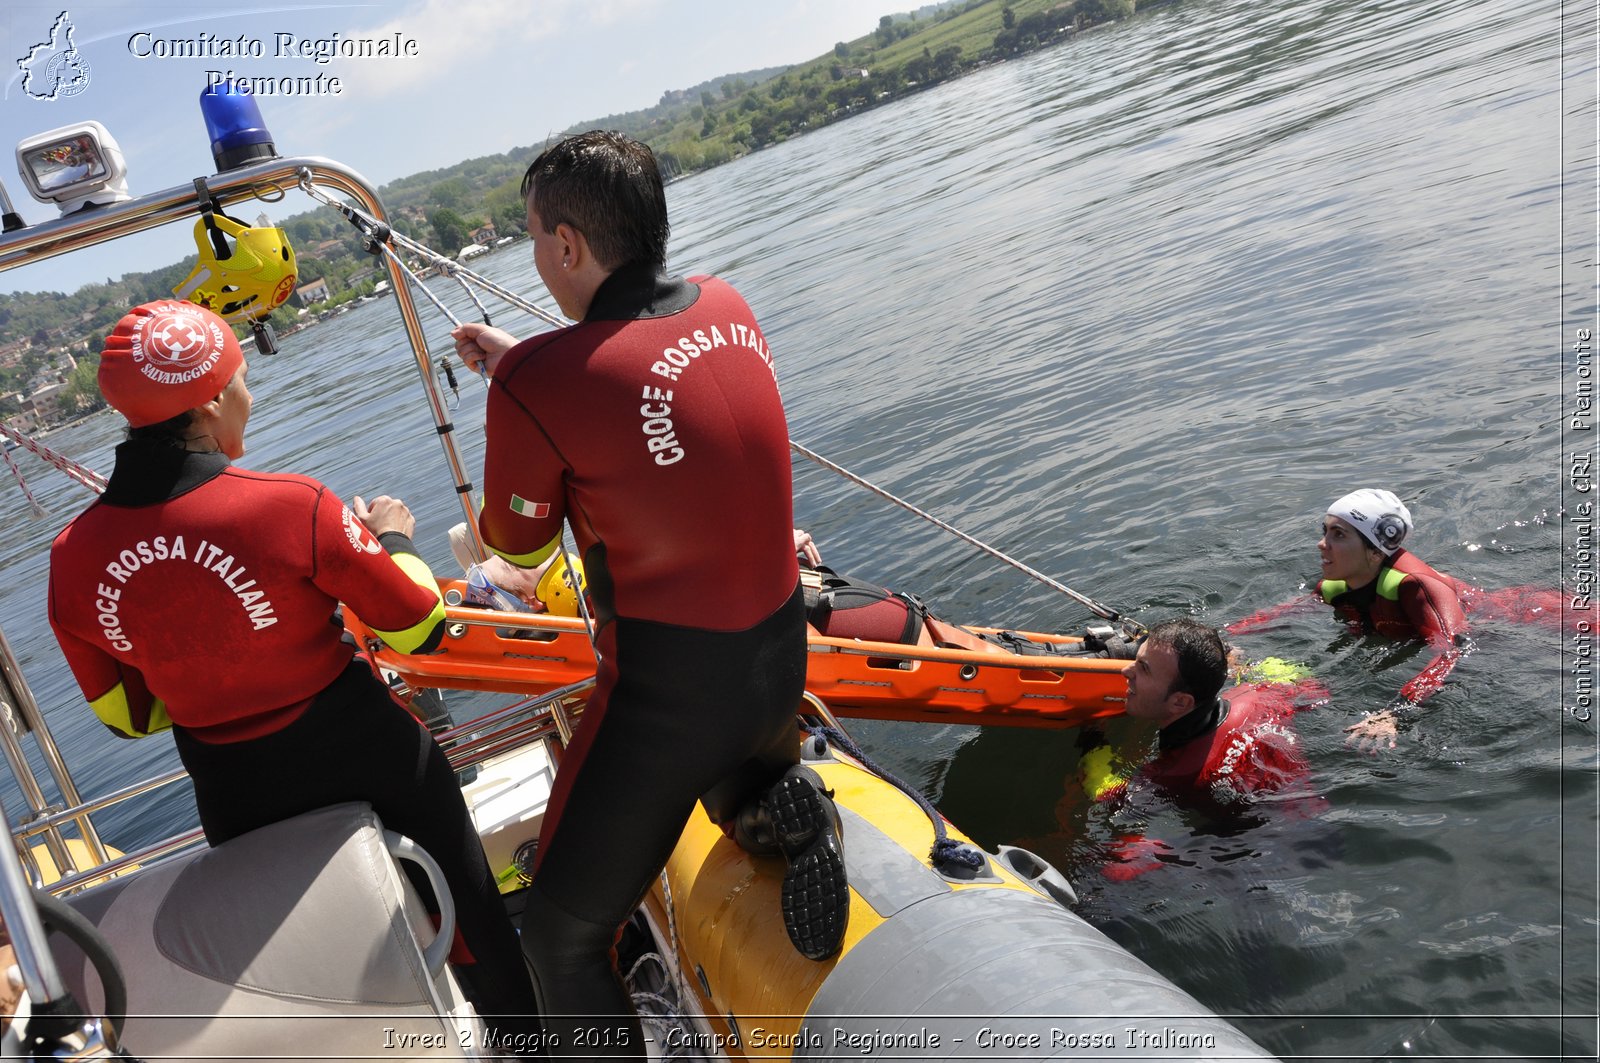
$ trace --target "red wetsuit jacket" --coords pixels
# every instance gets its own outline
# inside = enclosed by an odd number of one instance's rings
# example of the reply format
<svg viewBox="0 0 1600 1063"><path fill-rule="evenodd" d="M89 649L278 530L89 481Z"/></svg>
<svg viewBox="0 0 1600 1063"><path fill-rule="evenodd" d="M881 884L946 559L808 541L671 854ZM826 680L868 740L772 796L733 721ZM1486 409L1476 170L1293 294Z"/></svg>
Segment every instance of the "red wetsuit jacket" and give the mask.
<svg viewBox="0 0 1600 1063"><path fill-rule="evenodd" d="M1297 708L1327 697L1327 689L1316 681L1305 680L1295 683L1252 683L1236 686L1208 708L1198 708L1160 731L1157 755L1137 770L1131 782L1145 782L1177 794L1187 803L1201 802L1225 809L1266 794L1279 794L1306 788L1310 770L1289 721ZM1159 868L1172 847L1142 834L1121 834L1108 851L1109 860L1100 870L1109 880L1124 881ZM1292 813L1307 818L1320 812L1325 800L1310 793L1289 805ZM1102 784L1093 800L1122 802L1128 786Z"/></svg>
<svg viewBox="0 0 1600 1063"><path fill-rule="evenodd" d="M1146 779L1164 788L1208 795L1222 805L1259 795L1282 792L1299 784L1310 771L1289 722L1296 708L1315 698L1326 698L1327 690L1314 680L1294 683L1253 683L1240 685L1226 692L1210 710L1196 710L1160 731L1158 755L1139 770Z"/></svg>
<svg viewBox="0 0 1600 1063"><path fill-rule="evenodd" d="M233 742L275 732L296 719L314 696L340 676L355 654L334 611L342 600L403 653L432 647L442 629L443 609L426 568L405 536L390 532L381 545L330 490L312 478L237 470L221 454L193 454L154 444L129 442L119 446L116 467L104 495L62 530L52 546L48 597L49 619L75 678L98 715L119 735L136 738L174 723L206 741Z"/></svg>
<svg viewBox="0 0 1600 1063"><path fill-rule="evenodd" d="M496 369L488 401L484 507L479 521L485 543L514 563L532 567L557 547L563 517L571 522L600 622L619 616L712 631L743 631L774 613L791 595L799 578L792 537L791 471L787 428L768 347L745 301L726 283L711 277L671 280L626 266L603 282L583 323L527 339L508 352Z"/></svg>
<svg viewBox="0 0 1600 1063"><path fill-rule="evenodd" d="M1318 580L1312 598L1298 598L1228 624L1225 630L1233 636L1261 630L1281 617L1323 600L1358 633L1376 633L1394 639L1421 639L1442 651L1401 689L1401 696L1418 703L1441 686L1461 654L1459 646L1469 631L1464 608L1467 603L1497 604L1511 594L1527 597L1532 606L1516 619L1536 619L1552 611L1559 623L1560 596L1525 588L1487 594L1438 572L1402 548L1393 555L1371 583L1351 591L1343 581Z"/></svg>
<svg viewBox="0 0 1600 1063"><path fill-rule="evenodd" d="M1459 646L1469 630L1459 595L1471 589L1450 577L1444 576L1402 548L1396 551L1371 583L1351 591L1343 581L1321 580L1315 587L1317 594L1358 631L1399 639L1419 638L1442 651L1400 690L1403 698L1417 703L1439 688L1460 656Z"/></svg>

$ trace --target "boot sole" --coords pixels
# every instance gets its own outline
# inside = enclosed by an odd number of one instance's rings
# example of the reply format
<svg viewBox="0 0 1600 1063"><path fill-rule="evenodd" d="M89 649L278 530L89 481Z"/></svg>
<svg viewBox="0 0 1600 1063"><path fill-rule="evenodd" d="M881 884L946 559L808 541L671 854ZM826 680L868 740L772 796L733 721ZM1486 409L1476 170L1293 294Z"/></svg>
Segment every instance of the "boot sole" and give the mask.
<svg viewBox="0 0 1600 1063"><path fill-rule="evenodd" d="M788 863L782 886L781 901L785 929L798 952L810 960L823 960L840 951L848 919L849 897L846 870L834 814L820 788L820 779L803 769L793 769L767 795L778 844Z"/></svg>

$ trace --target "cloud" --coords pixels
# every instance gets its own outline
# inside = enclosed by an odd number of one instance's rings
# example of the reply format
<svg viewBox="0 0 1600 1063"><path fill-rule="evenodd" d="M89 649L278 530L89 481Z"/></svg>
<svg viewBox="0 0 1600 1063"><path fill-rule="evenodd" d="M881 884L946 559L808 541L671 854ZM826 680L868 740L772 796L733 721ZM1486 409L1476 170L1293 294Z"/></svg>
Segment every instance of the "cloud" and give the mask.
<svg viewBox="0 0 1600 1063"><path fill-rule="evenodd" d="M456 0L427 0L368 29L353 30L347 35L390 39L396 34L418 41L418 57L389 60L371 59L340 63L340 79L363 100L376 100L430 85L445 93L466 93L481 76L497 68L516 68L529 61L528 53L539 47L560 48L563 38L581 41L598 26L613 25L661 6L661 0L543 0L535 6L524 0L475 0L469 5Z"/></svg>

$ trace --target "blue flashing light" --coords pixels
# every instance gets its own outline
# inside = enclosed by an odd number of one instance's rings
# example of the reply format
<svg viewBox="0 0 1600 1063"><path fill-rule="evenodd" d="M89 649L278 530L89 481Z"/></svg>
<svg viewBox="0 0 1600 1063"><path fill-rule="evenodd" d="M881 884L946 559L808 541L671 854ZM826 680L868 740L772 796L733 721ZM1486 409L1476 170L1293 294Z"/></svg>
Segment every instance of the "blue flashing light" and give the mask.
<svg viewBox="0 0 1600 1063"><path fill-rule="evenodd" d="M200 103L218 172L226 171L256 159L273 157L277 155L270 131L266 129L260 110L253 96L230 80L207 86L200 96Z"/></svg>

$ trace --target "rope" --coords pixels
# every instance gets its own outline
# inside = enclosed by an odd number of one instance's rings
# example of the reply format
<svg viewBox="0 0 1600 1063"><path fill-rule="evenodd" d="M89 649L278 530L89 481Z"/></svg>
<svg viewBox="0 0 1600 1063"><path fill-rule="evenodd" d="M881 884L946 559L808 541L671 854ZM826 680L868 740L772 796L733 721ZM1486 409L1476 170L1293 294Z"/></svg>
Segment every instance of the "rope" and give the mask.
<svg viewBox="0 0 1600 1063"><path fill-rule="evenodd" d="M82 485L97 493L103 493L108 482L104 476L52 450L43 444L14 430L8 425L0 422L0 435L13 439L26 448Z"/></svg>
<svg viewBox="0 0 1600 1063"><path fill-rule="evenodd" d="M692 1028L684 1012L680 988L671 976L670 969L662 956L656 952L644 952L630 968L623 979L642 1024L652 1026L663 1059L691 1058L691 1038ZM641 972L647 967L657 967L661 973L660 981L671 991L671 996L640 987Z"/></svg>
<svg viewBox="0 0 1600 1063"><path fill-rule="evenodd" d="M374 219L357 208L341 202L311 183L309 170L301 175L301 189L310 197L338 210L360 230L370 236L382 232L387 240L465 285L468 280L512 306L555 326L566 326L566 320L543 309L490 279Z"/></svg>
<svg viewBox="0 0 1600 1063"><path fill-rule="evenodd" d="M350 205L339 202L312 185L309 171L302 171L301 187L308 195L340 211L365 238L364 245L371 254L383 253L402 272L410 284L421 291L456 329L463 323L432 291L395 251L390 243L396 243L419 252L444 273L457 279L468 291L487 321L488 313L462 277L469 276L480 281L490 290L500 294L496 286L452 260L444 258ZM595 627L585 596L574 589L580 615L584 622L587 635L598 660L600 653ZM507 292L500 297L548 321L561 322L521 298ZM580 571L563 538L560 549L570 574Z"/></svg>
<svg viewBox="0 0 1600 1063"><path fill-rule="evenodd" d="M791 439L791 448L801 455L857 484L970 544L992 557L1014 567L1043 584L1072 598L1103 618L1115 622L1123 619L1117 612L1075 591L1054 579L996 549L828 459Z"/></svg>
<svg viewBox="0 0 1600 1063"><path fill-rule="evenodd" d="M363 248L373 255L386 255L411 284L423 293L455 328L463 324L449 309L420 279L389 244L403 237L386 224L378 221L349 205L343 203L324 193L313 184L311 174L309 169L301 171L300 189L315 199L338 210L364 237Z"/></svg>
<svg viewBox="0 0 1600 1063"><path fill-rule="evenodd" d="M301 187L308 195L340 211L370 238L376 233L381 233L457 280L471 292L468 279L509 304L555 326L565 326L567 322L464 266L393 230L355 208L341 202L312 185L308 171L302 175ZM791 439L790 445L798 453L953 535L991 557L1013 567L1046 586L1071 598L1102 618L1112 622L1125 622L1143 628L1135 621L1088 597L891 493ZM406 273L413 283L422 286L421 281L407 268ZM443 310L443 304L429 292L428 297ZM446 309L445 314L455 325L460 324Z"/></svg>
<svg viewBox="0 0 1600 1063"><path fill-rule="evenodd" d="M420 290L449 321L453 327L460 327L462 322L420 279L390 246L385 242L372 238L368 242L388 257L406 277L412 286Z"/></svg>
<svg viewBox="0 0 1600 1063"><path fill-rule="evenodd" d="M891 784L912 799L929 819L932 825L935 839L930 851L930 859L935 868L952 868L977 870L985 864L985 856L973 846L950 838L945 828L944 821L929 800L917 790L879 766L844 731L826 724L805 724L807 734L819 735L860 762L865 768Z"/></svg>
<svg viewBox="0 0 1600 1063"><path fill-rule="evenodd" d="M31 516L35 519L41 519L46 516L46 512L33 495L20 469L12 457L9 448L4 451L5 460L23 493L28 503Z"/></svg>
<svg viewBox="0 0 1600 1063"><path fill-rule="evenodd" d="M477 295L475 290L459 273L459 264L452 264L451 268L442 271L448 276L455 280L471 299L478 310L484 324L493 325L489 312Z"/></svg>

